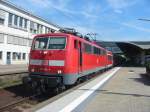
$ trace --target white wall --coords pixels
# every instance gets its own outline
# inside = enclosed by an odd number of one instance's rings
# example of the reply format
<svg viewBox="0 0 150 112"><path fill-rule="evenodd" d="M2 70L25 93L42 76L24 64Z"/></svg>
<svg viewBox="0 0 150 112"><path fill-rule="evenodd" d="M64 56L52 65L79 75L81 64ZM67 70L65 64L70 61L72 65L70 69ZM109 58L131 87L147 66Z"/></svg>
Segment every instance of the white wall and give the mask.
<svg viewBox="0 0 150 112"><path fill-rule="evenodd" d="M49 23L42 21L42 20L27 14L15 9L16 8L11 8L6 5L3 5L0 1L0 9L4 10L6 13L5 17L5 21L4 25L0 25L0 33L4 34L5 35L4 38L4 43L0 43L0 51L2 51L2 60L0 60L0 64L2 65L7 64L7 52L11 52L11 64L27 64L28 62L28 55L30 51L30 49L29 45L25 46L15 45L11 44L7 44L7 35L11 35L20 37L29 39L33 39L34 35L30 33L30 21L32 21L42 25L50 28L56 30L57 30L59 29L51 24L47 24ZM8 19L9 13L16 14L14 15L20 16L28 20L27 31L11 27L8 27ZM26 60L20 59L22 60L16 60L18 59L14 60L12 58L13 52L22 53L26 53ZM43 28L43 31L45 31L45 28ZM22 59L22 56L21 57Z"/></svg>

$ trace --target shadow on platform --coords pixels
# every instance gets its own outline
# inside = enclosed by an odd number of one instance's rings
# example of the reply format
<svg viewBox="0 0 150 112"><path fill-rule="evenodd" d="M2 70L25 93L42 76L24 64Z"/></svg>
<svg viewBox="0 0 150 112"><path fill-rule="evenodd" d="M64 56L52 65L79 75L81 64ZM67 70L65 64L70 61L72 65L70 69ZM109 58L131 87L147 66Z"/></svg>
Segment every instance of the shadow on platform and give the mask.
<svg viewBox="0 0 150 112"><path fill-rule="evenodd" d="M116 92L112 92L108 90L99 90L85 89L79 89L77 90L86 91L95 91L97 93L106 94L110 94L123 95L128 96L141 97L150 97L150 95L137 94L133 93L126 93Z"/></svg>
<svg viewBox="0 0 150 112"><path fill-rule="evenodd" d="M145 85L150 86L150 77L146 74L140 74L140 78L131 78L129 79L133 79L133 80L144 84Z"/></svg>

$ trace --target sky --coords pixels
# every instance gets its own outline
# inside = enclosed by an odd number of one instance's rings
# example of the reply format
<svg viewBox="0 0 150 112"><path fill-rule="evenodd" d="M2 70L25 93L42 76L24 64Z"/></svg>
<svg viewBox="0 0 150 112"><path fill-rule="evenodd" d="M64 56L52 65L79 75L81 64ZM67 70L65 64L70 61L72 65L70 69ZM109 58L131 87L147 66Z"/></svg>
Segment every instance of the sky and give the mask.
<svg viewBox="0 0 150 112"><path fill-rule="evenodd" d="M150 21L143 21L137 20L141 18L150 19L150 0L8 0L11 2L15 4L20 7L24 8L30 12L58 25L64 27L69 27L74 28L78 31L84 34L89 33L97 33L97 40L114 41L150 41Z"/></svg>

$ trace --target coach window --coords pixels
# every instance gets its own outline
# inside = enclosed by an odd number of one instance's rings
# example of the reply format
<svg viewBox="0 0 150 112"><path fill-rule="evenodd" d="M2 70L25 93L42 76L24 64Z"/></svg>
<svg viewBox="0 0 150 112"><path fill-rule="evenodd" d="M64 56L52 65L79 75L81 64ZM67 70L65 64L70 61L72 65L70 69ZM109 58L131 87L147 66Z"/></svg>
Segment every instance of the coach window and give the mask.
<svg viewBox="0 0 150 112"><path fill-rule="evenodd" d="M78 47L78 41L76 40L74 40L74 48L77 49Z"/></svg>

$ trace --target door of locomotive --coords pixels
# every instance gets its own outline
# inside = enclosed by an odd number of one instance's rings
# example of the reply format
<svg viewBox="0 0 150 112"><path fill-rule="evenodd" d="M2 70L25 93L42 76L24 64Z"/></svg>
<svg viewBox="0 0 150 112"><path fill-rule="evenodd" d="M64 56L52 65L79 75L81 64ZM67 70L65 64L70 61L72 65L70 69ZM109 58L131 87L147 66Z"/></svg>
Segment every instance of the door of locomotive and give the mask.
<svg viewBox="0 0 150 112"><path fill-rule="evenodd" d="M78 59L79 63L79 67L78 65L79 69L78 67L79 73L82 73L82 68L83 62L82 49L82 44L79 40L79 49L78 47L79 59L78 57L79 61Z"/></svg>

